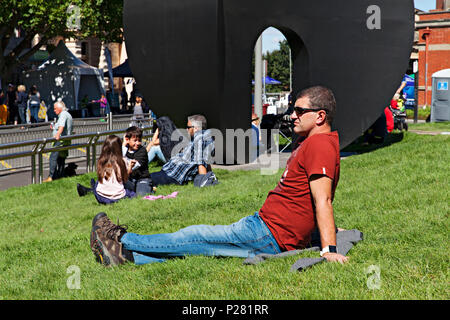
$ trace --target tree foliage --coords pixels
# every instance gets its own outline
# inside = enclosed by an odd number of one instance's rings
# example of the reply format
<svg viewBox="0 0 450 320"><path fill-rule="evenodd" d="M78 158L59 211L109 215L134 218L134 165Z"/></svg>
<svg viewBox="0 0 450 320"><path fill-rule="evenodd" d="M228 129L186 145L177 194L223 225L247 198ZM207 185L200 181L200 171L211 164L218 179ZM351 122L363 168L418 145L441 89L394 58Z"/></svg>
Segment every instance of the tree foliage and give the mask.
<svg viewBox="0 0 450 320"><path fill-rule="evenodd" d="M281 85L267 85L265 89L269 92L276 92L289 90L290 84L290 48L287 40L279 41L280 49L264 54L264 59L267 60L267 74L268 76L281 82Z"/></svg>
<svg viewBox="0 0 450 320"><path fill-rule="evenodd" d="M0 11L0 77L8 79L15 68L26 61L43 45L49 40L57 36L67 38L82 39L90 37L95 37L107 42L122 41L122 20L123 0L1 0ZM20 30L21 40L13 45L10 41L17 41L14 36L16 30ZM40 41L30 48L32 40L37 33L41 36Z"/></svg>

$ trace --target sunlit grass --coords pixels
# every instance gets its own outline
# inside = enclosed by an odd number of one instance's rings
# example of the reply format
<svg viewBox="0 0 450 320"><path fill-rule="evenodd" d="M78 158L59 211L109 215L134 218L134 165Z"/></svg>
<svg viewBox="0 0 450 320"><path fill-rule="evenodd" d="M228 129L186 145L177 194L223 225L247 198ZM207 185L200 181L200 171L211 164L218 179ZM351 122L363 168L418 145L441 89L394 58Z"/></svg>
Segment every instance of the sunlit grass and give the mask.
<svg viewBox="0 0 450 320"><path fill-rule="evenodd" d="M160 186L156 194L167 194L179 190L178 198L163 200L126 199L108 207L97 204L93 196L79 198L76 191L76 183L88 184L92 174L58 180L51 183L15 188L0 192L1 219L0 258L0 299L296 299L449 299L449 210L450 197L449 180L450 138L446 136L425 136L408 132L391 143L366 153L345 158L341 163L341 176L334 203L336 222L339 227L361 230L365 238L349 252L350 260L346 265L323 263L302 272L289 272L290 267L300 256L271 260L256 266L243 265L243 259L235 258L188 257L184 259L172 259L164 263L139 266L129 264L107 269L96 262L88 244L92 218L100 211L105 211L112 219L128 225L130 231L139 233L171 232L192 224L229 224L260 209L270 189L274 188L283 170L274 175L261 175L259 171L237 171L215 170L221 184L199 190L191 184L186 186ZM380 267L380 289L370 290L367 283L372 274L365 273L371 265ZM72 290L67 287L67 281L72 274L66 272L71 265L80 269L80 290ZM319 253L308 253L303 256L316 257ZM160 168L152 165L151 172Z"/></svg>

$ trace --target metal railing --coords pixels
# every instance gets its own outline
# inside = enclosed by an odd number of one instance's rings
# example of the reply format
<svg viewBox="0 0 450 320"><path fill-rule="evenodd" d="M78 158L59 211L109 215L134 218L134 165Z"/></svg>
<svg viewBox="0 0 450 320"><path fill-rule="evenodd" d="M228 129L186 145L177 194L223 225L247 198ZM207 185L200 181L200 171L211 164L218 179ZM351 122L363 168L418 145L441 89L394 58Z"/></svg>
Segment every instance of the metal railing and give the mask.
<svg viewBox="0 0 450 320"><path fill-rule="evenodd" d="M113 130L115 128L124 124L129 124L134 121L139 123L140 119L134 120L134 115L132 114L114 115L111 113L104 117L76 118L73 118L73 127L82 126L104 126L108 128L108 130ZM41 128L47 132L50 125L51 121L46 122L30 123L23 124L13 125L0 125L0 137L12 131L7 132L6 130L17 130L16 132L19 134L28 130ZM148 114L143 114L144 121L148 121L150 118ZM56 122L56 118L52 121Z"/></svg>
<svg viewBox="0 0 450 320"><path fill-rule="evenodd" d="M101 137L108 136L113 134L118 135L125 133L126 129L125 129L102 131L104 132L94 132L81 134L77 134L69 136L64 136L57 140L54 138L46 138L20 142L0 144L0 151L28 147L32 148L29 150L0 155L0 161L29 157L31 160L31 183L42 183L43 179L43 171L44 167L43 154L58 151L71 150L85 148L86 166L86 172L90 172L94 171L97 158L97 146L101 145L105 140L100 140ZM153 120L149 119L139 121L143 130L143 138L147 138L152 136L152 128ZM70 145L62 146L48 146L57 141L71 141ZM71 143L77 140L84 140L78 143ZM36 175L36 163L38 166L38 175ZM146 121L148 126L143 125Z"/></svg>
<svg viewBox="0 0 450 320"><path fill-rule="evenodd" d="M109 114L108 117L84 118L73 118L73 133L78 135L96 132L102 132L116 130L124 130L133 124L141 127L152 127L152 120L146 114L144 119L134 120L133 115L129 114L123 115L115 115ZM5 126L0 126L0 144L4 144L19 143L23 141L28 141L48 138L51 133L50 129L50 122L34 124L9 126L5 128ZM9 161L0 160L0 173L27 168L31 166L30 158L25 157L13 159ZM21 146L10 150L0 150L0 157L5 156L7 151L9 153L32 152L32 146L18 144ZM70 151L68 159L73 159L81 157L85 157L85 151L81 148L77 148ZM49 155L44 154L46 161Z"/></svg>

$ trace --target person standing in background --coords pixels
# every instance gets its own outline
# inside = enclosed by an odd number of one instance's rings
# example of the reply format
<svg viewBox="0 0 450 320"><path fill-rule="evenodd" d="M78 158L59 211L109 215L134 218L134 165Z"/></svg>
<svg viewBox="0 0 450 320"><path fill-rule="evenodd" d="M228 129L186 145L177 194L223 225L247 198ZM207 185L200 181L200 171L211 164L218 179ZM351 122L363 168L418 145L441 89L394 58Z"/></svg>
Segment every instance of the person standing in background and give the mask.
<svg viewBox="0 0 450 320"><path fill-rule="evenodd" d="M104 117L106 115L107 101L106 96L102 94L100 99L98 100L94 100L91 102L95 103L99 103L100 105L100 117Z"/></svg>
<svg viewBox="0 0 450 320"><path fill-rule="evenodd" d="M34 85L30 88L29 97L30 118L30 123L36 123L39 121L38 116L38 114L40 106L40 94L35 85Z"/></svg>
<svg viewBox="0 0 450 320"><path fill-rule="evenodd" d="M13 84L9 84L6 96L7 96L7 105L9 113L9 118L8 123L12 123L17 126L18 119L19 117L17 103L17 92L15 87Z"/></svg>
<svg viewBox="0 0 450 320"><path fill-rule="evenodd" d="M54 105L54 113L58 116L58 120L55 125L51 125L51 129L53 130L53 136L57 141L53 143L53 147L61 146L66 145L70 145L70 141L60 141L60 137L71 135L72 131L73 120L65 105L63 101L57 101ZM50 182L57 178L61 178L63 174L65 164L65 160L68 155L68 150L61 151L53 151L50 156L49 163L49 177L43 182Z"/></svg>
<svg viewBox="0 0 450 320"><path fill-rule="evenodd" d="M25 124L27 122L26 119L26 113L28 98L28 96L26 92L26 87L23 85L19 85L18 88L17 99L17 103L19 115L21 123L21 124Z"/></svg>
<svg viewBox="0 0 450 320"><path fill-rule="evenodd" d="M121 103L122 111L123 111L127 110L128 102L128 95L125 86L122 88L121 95Z"/></svg>

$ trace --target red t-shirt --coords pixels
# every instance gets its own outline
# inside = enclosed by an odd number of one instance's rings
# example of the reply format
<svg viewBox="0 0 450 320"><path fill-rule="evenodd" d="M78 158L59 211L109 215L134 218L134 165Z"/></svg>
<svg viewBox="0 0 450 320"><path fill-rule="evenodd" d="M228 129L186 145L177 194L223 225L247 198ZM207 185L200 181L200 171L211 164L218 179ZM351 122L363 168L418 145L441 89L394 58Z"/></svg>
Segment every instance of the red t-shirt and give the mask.
<svg viewBox="0 0 450 320"><path fill-rule="evenodd" d="M286 168L276 188L269 192L268 196L259 213L261 217L272 233L281 249L285 251L305 248L309 244L311 235L316 226L315 211L309 185L309 179L313 174L325 175L333 180L332 189L332 198L339 180L340 164L339 141L339 135L335 132L316 134L304 140L292 154L287 163Z"/></svg>

